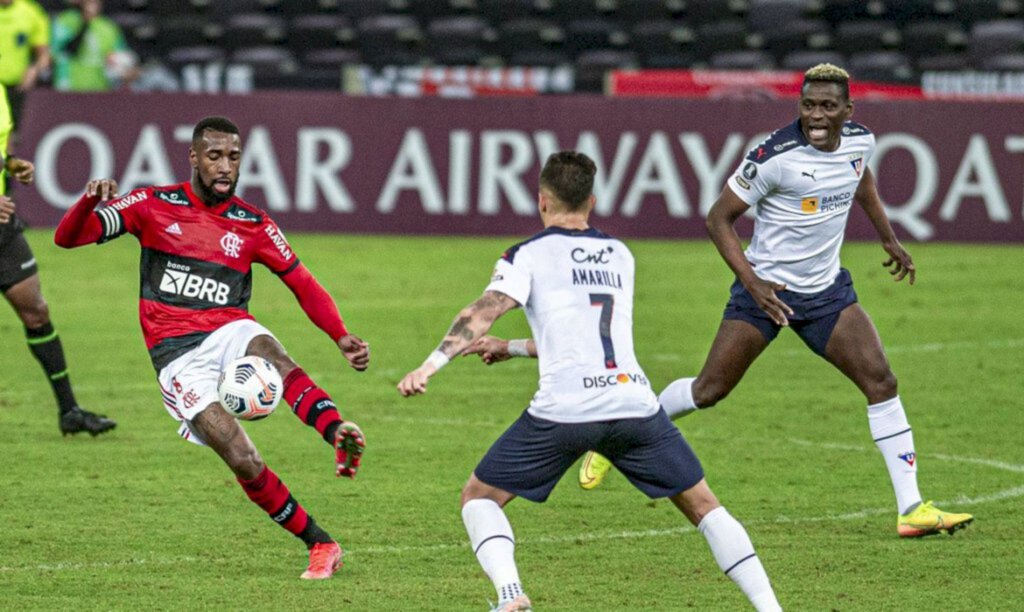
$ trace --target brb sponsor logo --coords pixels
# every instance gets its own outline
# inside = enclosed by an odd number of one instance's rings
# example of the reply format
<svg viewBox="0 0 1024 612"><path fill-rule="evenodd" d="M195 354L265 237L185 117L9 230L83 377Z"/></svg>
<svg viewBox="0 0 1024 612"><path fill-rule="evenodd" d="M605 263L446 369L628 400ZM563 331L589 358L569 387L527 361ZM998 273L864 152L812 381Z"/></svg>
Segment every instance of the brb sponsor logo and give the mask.
<svg viewBox="0 0 1024 612"><path fill-rule="evenodd" d="M644 375L636 373L620 373L607 375L583 377L583 388L588 389L601 388L629 384L640 384L645 386L649 386L649 382Z"/></svg>
<svg viewBox="0 0 1024 612"><path fill-rule="evenodd" d="M168 262L159 287L162 292L214 303L220 305L227 305L229 296L230 288L227 284L205 277L190 273L190 266Z"/></svg>

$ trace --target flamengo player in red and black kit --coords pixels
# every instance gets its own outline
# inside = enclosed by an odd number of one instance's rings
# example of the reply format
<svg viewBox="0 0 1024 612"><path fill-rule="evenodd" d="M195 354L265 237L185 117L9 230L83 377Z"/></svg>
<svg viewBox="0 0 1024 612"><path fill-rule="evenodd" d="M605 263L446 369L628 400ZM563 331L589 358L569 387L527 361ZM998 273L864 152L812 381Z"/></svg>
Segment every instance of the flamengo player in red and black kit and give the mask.
<svg viewBox="0 0 1024 612"><path fill-rule="evenodd" d="M266 213L234 196L241 158L241 140L237 126L224 117L205 117L195 126L188 158L193 169L191 181L171 186L140 188L118 199L116 182L110 179L89 181L85 195L67 212L56 230L55 243L66 248L105 242L128 232L137 237L141 245L140 319L147 347L157 372L166 410L182 424L178 432L186 439L212 448L235 474L245 493L280 525L303 540L310 550L310 563L302 579L328 579L341 564L342 549L304 510L277 475L266 466L250 438L218 402L216 388L221 368L243 355L259 355L277 367L284 381L284 397L298 417L336 448L337 475L354 478L364 450L364 436L355 424L343 421L333 401L287 354L282 345L248 313L252 263L262 264L278 275L291 290L309 319L335 341L352 368L361 372L369 366L369 346L346 329L334 301L295 254L279 229Z"/></svg>

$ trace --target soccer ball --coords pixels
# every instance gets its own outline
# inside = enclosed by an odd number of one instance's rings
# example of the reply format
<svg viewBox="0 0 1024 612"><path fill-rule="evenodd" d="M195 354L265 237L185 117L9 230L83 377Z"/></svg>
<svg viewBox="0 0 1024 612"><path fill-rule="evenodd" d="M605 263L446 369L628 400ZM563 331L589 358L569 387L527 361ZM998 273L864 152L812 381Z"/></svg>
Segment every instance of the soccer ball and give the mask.
<svg viewBox="0 0 1024 612"><path fill-rule="evenodd" d="M274 366L264 358L256 356L247 356L230 362L221 373L217 388L219 400L226 410L236 418L244 420L257 420L269 416L275 409L281 397L283 384L280 374Z"/></svg>

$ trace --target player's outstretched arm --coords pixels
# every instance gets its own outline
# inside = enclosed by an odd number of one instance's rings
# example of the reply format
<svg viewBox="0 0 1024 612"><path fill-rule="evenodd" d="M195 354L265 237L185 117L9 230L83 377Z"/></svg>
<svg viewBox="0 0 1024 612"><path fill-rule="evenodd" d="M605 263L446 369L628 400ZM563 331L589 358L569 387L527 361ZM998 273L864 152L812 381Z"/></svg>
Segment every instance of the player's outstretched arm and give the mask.
<svg viewBox="0 0 1024 612"><path fill-rule="evenodd" d="M19 182L25 185L31 184L34 179L34 165L30 161L12 156L8 156L4 162L4 167L5 171Z"/></svg>
<svg viewBox="0 0 1024 612"><path fill-rule="evenodd" d="M916 268L911 257L898 240L884 211L884 207L877 190L877 185L871 169L867 167L856 191L855 197L868 216L875 228L880 238L883 248L890 257L882 263L897 282L909 276L909 284L914 285L916 274Z"/></svg>
<svg viewBox="0 0 1024 612"><path fill-rule="evenodd" d="M516 357L529 357L536 358L538 354L534 340L530 339L506 340L492 336L485 336L478 339L461 353L467 355L477 354L485 364L490 365Z"/></svg>
<svg viewBox="0 0 1024 612"><path fill-rule="evenodd" d="M708 213L706 223L709 234L720 254L742 284L756 301L760 308L766 312L776 324L784 326L788 325L787 315L793 315L792 310L775 293L785 289L785 285L758 278L744 255L742 245L734 227L735 221L747 211L749 206L727 185Z"/></svg>
<svg viewBox="0 0 1024 612"><path fill-rule="evenodd" d="M461 310L438 347L424 362L420 367L407 374L399 383L397 387L400 394L406 397L426 392L427 380L452 358L462 353L489 331L495 321L505 313L519 305L515 300L501 292L495 291L486 291L481 297Z"/></svg>
<svg viewBox="0 0 1024 612"><path fill-rule="evenodd" d="M341 317L335 301L304 265L300 264L293 270L282 276L282 280L295 296L300 306L314 324L334 340L351 367L358 371L365 371L369 365L369 344L347 330Z"/></svg>
<svg viewBox="0 0 1024 612"><path fill-rule="evenodd" d="M87 184L85 194L69 209L60 222L55 232L54 240L57 245L66 248L72 248L97 242L103 235L102 225L97 216L92 214L96 206L102 202L118 197L118 187L116 181L112 179L100 179L91 181Z"/></svg>
<svg viewBox="0 0 1024 612"><path fill-rule="evenodd" d="M0 195L0 224L8 223L16 209L15 203L7 195Z"/></svg>

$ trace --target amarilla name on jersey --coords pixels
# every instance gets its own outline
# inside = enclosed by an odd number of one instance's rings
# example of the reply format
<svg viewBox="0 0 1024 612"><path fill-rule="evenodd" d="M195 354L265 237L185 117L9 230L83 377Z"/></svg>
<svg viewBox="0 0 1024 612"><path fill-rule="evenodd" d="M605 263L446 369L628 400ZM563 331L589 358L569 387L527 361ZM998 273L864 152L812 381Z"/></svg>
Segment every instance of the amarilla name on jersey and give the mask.
<svg viewBox="0 0 1024 612"><path fill-rule="evenodd" d="M129 232L137 237L141 245L140 276L140 318L147 347L155 367L159 370L178 356L197 346L209 333L234 320L254 318L247 311L252 285L251 267L254 262L262 264L278 275L284 275L298 266L300 262L276 224L262 211L236 197L216 206L206 206L193 194L189 182L176 185L138 189L95 211L102 224L101 244Z"/></svg>
<svg viewBox="0 0 1024 612"><path fill-rule="evenodd" d="M759 278L785 284L789 290L801 293L816 293L828 288L840 272L839 254L847 220L857 188L875 148L875 137L865 126L849 121L842 126L840 146L833 153L819 150L808 144L797 122L776 131L748 154L728 183L731 190L747 204L755 207L755 221L752 239L745 253Z"/></svg>
<svg viewBox="0 0 1024 612"><path fill-rule="evenodd" d="M621 242L595 229L577 230L552 227L509 249L497 263L488 290L501 292L523 305L537 348L540 374L539 387L527 410L534 416L563 423L596 421L650 416L659 410L659 404L634 354L632 322L635 262L630 250Z"/></svg>

